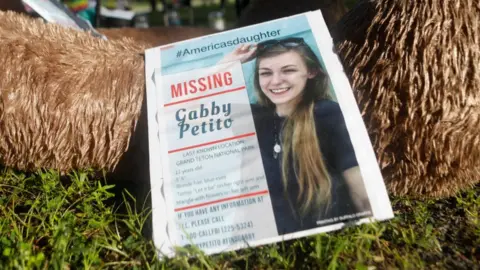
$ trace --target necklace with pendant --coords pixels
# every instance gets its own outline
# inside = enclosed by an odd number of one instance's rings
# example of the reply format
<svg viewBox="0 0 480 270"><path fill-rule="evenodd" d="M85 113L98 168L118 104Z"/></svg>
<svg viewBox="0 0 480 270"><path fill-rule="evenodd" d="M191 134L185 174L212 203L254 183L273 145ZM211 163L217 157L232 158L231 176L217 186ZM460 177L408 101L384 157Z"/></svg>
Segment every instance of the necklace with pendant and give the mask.
<svg viewBox="0 0 480 270"><path fill-rule="evenodd" d="M273 155L274 159L277 159L279 154L281 153L282 149L281 144L280 146L279 132L277 132L277 128L276 124L277 120L277 118L275 113L273 121L274 123L274 138Z"/></svg>

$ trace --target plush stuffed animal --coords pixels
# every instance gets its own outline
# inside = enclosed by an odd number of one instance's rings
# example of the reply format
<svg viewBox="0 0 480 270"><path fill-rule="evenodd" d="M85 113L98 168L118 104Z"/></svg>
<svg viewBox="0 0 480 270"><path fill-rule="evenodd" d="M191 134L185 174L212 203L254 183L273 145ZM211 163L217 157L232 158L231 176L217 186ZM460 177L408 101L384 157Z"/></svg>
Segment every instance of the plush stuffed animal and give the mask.
<svg viewBox="0 0 480 270"><path fill-rule="evenodd" d="M392 194L441 197L453 194L480 182L480 4L475 0L453 1L449 0L415 1L389 0L373 1L362 0L358 5L342 18L333 31L339 54L351 82L378 159L387 187Z"/></svg>
<svg viewBox="0 0 480 270"><path fill-rule="evenodd" d="M131 136L136 126L144 96L144 57L138 53L142 48L130 39L106 41L92 36L88 33L70 29L9 11L0 13L0 124L0 164L24 170L32 170L42 167L53 168L64 172L73 169L91 167L97 169L113 170L128 147Z"/></svg>

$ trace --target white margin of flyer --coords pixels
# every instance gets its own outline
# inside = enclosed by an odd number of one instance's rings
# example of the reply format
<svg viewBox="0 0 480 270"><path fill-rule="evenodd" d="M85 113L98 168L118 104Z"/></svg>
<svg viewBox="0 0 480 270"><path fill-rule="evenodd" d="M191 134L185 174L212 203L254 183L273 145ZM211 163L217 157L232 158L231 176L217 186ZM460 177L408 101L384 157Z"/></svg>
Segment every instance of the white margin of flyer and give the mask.
<svg viewBox="0 0 480 270"><path fill-rule="evenodd" d="M361 218L353 222L357 225L390 219L394 217L387 191L370 139L349 82L337 55L333 51L333 42L320 10L315 10L269 21L264 23L272 23L299 16L306 16L317 45L324 60L325 66L335 91L339 105L344 116L348 132L356 136L350 136L361 171L367 193L372 210L373 217ZM146 64L147 90L149 117L149 140L151 135L151 122L155 127L157 133L159 127L155 119L150 119L151 110L155 107L156 114L157 98L155 92L155 85L152 79L155 69L161 67L160 50L165 47L169 47L189 41L200 40L207 37L222 35L222 32L212 34L167 44L146 50L145 58ZM267 244L271 244L321 233L331 232L349 226L345 221L337 223L279 236L235 244L225 248L219 248L205 253L208 255L237 250L242 248L253 247ZM163 226L167 219L165 205L163 200L162 210L164 216L159 219L160 213L152 210L153 220L153 225L157 225L159 220ZM156 246L164 241L168 241L168 235L159 232L153 228L153 239ZM150 154L150 169L154 170L152 156L160 163L160 145L157 136L154 141L158 152ZM161 246L161 252L168 257L172 257L172 242ZM152 207L158 207L158 198L154 199L155 196L164 197L155 190L152 184ZM229 30L233 32L257 27L256 25ZM146 59L155 59L155 67L149 67ZM149 149L152 150L152 144ZM156 171L160 169L157 166Z"/></svg>
<svg viewBox="0 0 480 270"><path fill-rule="evenodd" d="M382 220L393 218L393 212L384 181L366 128L350 84L342 65L337 55L333 52L334 46L333 41L320 11L307 13L307 18L311 27L313 34L325 64L327 72L335 91L339 105L344 116L347 127L361 171L364 180L367 193L375 219Z"/></svg>
<svg viewBox="0 0 480 270"><path fill-rule="evenodd" d="M160 154L159 127L157 120L157 115L158 111L157 104L156 84L159 83L154 81L155 75L155 71L161 67L161 50L158 48L153 48L145 51L145 66L146 96L148 120L149 159L150 181L152 209L152 236L154 244L160 255L171 255L172 251L171 248L173 243L169 242L169 237L167 231L167 208L164 197L161 191L163 188L163 168Z"/></svg>
<svg viewBox="0 0 480 270"><path fill-rule="evenodd" d="M168 243L164 246L162 246L164 256L171 257L175 255L174 247L177 246L178 241L177 236L178 236L176 228L174 204L175 196L172 187L172 177L170 169L170 158L168 152L168 142L165 135L163 140L159 135L167 134L167 126L164 111L164 98L163 93L164 89L160 88L163 86L163 80L161 67L156 67L154 71L155 84L156 88L156 100L155 100L157 109L156 114L157 136L157 140L158 144L157 153L161 162L163 161L162 166L162 173L163 205L165 209L163 218L166 223L166 235ZM161 57L161 49L157 49L158 57ZM161 60L159 60L160 66L161 64Z"/></svg>

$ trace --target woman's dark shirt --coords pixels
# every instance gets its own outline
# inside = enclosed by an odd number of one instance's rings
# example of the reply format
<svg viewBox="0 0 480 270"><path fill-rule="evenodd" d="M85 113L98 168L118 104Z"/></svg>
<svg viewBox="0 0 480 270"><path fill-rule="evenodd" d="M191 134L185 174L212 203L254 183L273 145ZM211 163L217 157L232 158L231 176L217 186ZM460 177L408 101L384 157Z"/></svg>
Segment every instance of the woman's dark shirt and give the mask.
<svg viewBox="0 0 480 270"><path fill-rule="evenodd" d="M256 129L260 147L274 213L279 235L318 227L316 220L324 220L358 212L351 200L348 189L342 175L343 171L358 165L355 155L340 107L336 102L328 100L320 100L315 104L314 115L318 139L327 169L331 178L331 197L330 206L326 212L315 208L300 219L300 205L297 201L297 196L300 190L291 165L288 182L288 187L285 193L281 175L281 158L274 159L273 148L275 143L274 138L275 130L279 131L285 119L277 116L274 112L258 105L252 105L252 112L254 116ZM322 227L335 222L322 223Z"/></svg>

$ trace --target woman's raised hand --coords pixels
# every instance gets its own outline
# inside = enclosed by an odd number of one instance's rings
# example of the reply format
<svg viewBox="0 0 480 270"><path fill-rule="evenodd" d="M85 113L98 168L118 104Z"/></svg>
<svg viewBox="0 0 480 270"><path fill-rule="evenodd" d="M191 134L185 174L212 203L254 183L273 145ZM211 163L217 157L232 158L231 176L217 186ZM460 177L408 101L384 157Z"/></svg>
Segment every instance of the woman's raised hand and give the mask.
<svg viewBox="0 0 480 270"><path fill-rule="evenodd" d="M256 49L256 45L246 44L242 44L236 48L231 52L223 57L218 63L218 64L230 62L235 61L241 61L241 63L244 63L249 61L253 59L255 55Z"/></svg>

